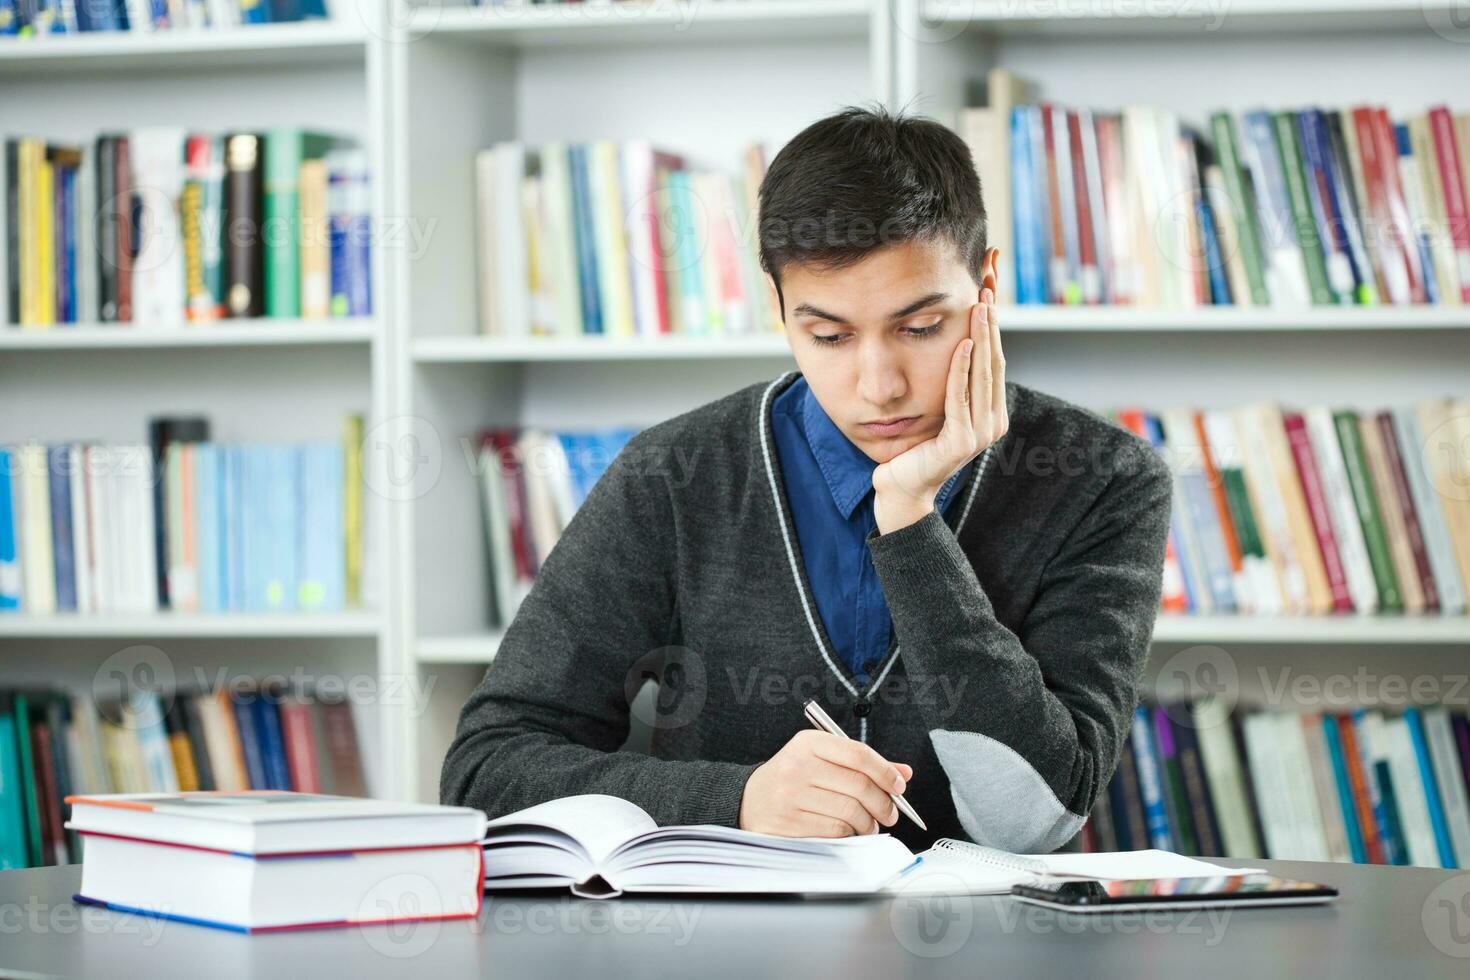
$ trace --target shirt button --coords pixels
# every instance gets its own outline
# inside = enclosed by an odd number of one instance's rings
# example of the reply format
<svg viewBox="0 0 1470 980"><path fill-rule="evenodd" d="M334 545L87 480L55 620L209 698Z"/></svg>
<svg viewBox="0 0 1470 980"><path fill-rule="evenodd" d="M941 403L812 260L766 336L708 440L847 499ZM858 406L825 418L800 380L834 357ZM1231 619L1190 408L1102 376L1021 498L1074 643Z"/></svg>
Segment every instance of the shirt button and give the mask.
<svg viewBox="0 0 1470 980"><path fill-rule="evenodd" d="M863 700L856 703L853 708L854 715L859 718L865 718L870 715L872 706L870 702Z"/></svg>
<svg viewBox="0 0 1470 980"><path fill-rule="evenodd" d="M870 659L864 662L863 667L864 672L871 677L876 674L881 665L876 659Z"/></svg>

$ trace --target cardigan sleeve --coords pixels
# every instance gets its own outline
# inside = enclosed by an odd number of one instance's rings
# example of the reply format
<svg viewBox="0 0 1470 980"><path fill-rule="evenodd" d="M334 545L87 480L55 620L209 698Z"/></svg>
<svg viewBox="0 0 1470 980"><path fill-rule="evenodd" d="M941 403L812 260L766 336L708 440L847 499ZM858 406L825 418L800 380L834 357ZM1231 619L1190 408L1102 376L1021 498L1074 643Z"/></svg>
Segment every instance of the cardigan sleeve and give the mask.
<svg viewBox="0 0 1470 980"><path fill-rule="evenodd" d="M566 795L600 793L619 796L641 806L658 823L737 825L745 782L755 767L716 761L666 760L619 749L628 736L630 699L642 682L643 670L669 643L675 616L671 502L657 454L667 451L647 440L647 429L628 443L593 487L548 556L504 636L492 664L464 706L441 772L440 797L444 803L477 807L493 818Z"/></svg>
<svg viewBox="0 0 1470 980"><path fill-rule="evenodd" d="M1112 474L1058 551L1042 569L1036 600L1016 633L1002 624L955 536L936 511L903 528L867 540L892 615L904 668L912 685L972 692L957 704L916 704L949 783L961 824L976 842L1024 854L1055 850L1075 834L1114 770L1129 726L1162 589L1162 570L1170 518L1172 482L1166 463L1149 448ZM979 534L1005 534L1003 526L979 530Z"/></svg>

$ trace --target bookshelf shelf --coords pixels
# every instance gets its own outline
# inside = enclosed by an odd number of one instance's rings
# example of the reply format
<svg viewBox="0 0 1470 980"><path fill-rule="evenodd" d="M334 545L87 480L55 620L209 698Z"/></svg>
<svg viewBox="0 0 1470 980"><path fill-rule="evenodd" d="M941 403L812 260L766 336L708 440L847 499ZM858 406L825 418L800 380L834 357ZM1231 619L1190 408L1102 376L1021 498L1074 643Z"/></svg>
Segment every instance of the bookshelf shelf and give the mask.
<svg viewBox="0 0 1470 980"><path fill-rule="evenodd" d="M369 343L374 339L378 324L373 318L322 321L267 319L244 321L224 321L208 326L190 326L153 329L106 324L60 325L44 329L0 328L0 350L11 351L97 350L159 348L313 346Z"/></svg>
<svg viewBox="0 0 1470 980"><path fill-rule="evenodd" d="M1167 0L1157 3L1116 5L1098 0L1075 2L1006 3L1002 0L923 0L916 6L925 24L939 25L944 34L952 36L957 25L981 34L1006 37L1130 35L1164 38L1204 31L1242 33L1319 31L1329 19L1333 31L1425 31L1430 17L1438 15L1447 23L1454 5L1430 0L1239 0L1223 8L1180 0Z"/></svg>
<svg viewBox="0 0 1470 980"><path fill-rule="evenodd" d="M580 45L728 42L770 38L774 30L786 39L860 37L869 30L871 16L880 6L865 0L709 0L702 2L609 3L599 2L538 6L516 3L506 6L487 6L420 10L406 25L410 34L471 41L496 48L529 48Z"/></svg>
<svg viewBox="0 0 1470 980"><path fill-rule="evenodd" d="M349 611L333 613L172 613L93 615L50 615L0 614L0 639L26 639L46 637L101 638L185 637L194 638L377 638L381 617L370 611Z"/></svg>
<svg viewBox="0 0 1470 980"><path fill-rule="evenodd" d="M1470 644L1470 616L1330 616L1268 617L1201 615L1159 615L1152 640L1155 645L1202 643L1401 645Z"/></svg>
<svg viewBox="0 0 1470 980"><path fill-rule="evenodd" d="M361 61L365 56L368 34L361 24L350 20L339 23L323 21L255 25L228 30L176 30L140 35L124 32L0 39L0 75L37 72L92 73L104 71L247 67Z"/></svg>
<svg viewBox="0 0 1470 980"><path fill-rule="evenodd" d="M594 337L509 339L481 336L419 338L413 345L414 358L421 363L611 361L651 361L701 359L791 357L785 336L772 334L746 337L712 337L656 339L615 339Z"/></svg>
<svg viewBox="0 0 1470 980"><path fill-rule="evenodd" d="M496 631L420 638L417 644L417 659L420 664L488 664L496 655L502 634Z"/></svg>

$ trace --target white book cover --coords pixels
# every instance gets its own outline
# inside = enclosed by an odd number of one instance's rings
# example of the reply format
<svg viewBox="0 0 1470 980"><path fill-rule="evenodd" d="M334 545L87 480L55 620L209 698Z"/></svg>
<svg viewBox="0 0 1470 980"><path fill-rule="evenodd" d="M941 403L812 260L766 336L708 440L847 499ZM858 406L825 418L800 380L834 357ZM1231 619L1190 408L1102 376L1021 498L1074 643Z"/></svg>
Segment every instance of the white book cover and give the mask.
<svg viewBox="0 0 1470 980"><path fill-rule="evenodd" d="M1273 713L1279 740L1275 754L1284 770L1283 775L1299 859L1321 861L1332 860L1325 824L1312 774L1312 767L1300 715L1289 711Z"/></svg>
<svg viewBox="0 0 1470 980"><path fill-rule="evenodd" d="M23 527L17 529L23 548L21 552L21 566L23 574L23 593L26 612L45 615L56 612L54 560L46 446L30 442L20 448Z"/></svg>
<svg viewBox="0 0 1470 980"><path fill-rule="evenodd" d="M1419 519L1425 545L1439 597L1441 615L1463 615L1466 611L1466 588L1456 561L1444 509L1446 501L1431 482L1425 468L1422 432L1414 407L1405 405L1392 409L1391 414L1400 445L1407 448L1401 455L1416 513Z"/></svg>
<svg viewBox="0 0 1470 980"><path fill-rule="evenodd" d="M110 548L111 528L107 519L108 483L107 465L108 455L106 448L98 445L89 445L84 448L87 489L86 500L92 552L92 605L88 612L105 613L113 610L113 596L110 570L111 554Z"/></svg>
<svg viewBox="0 0 1470 980"><path fill-rule="evenodd" d="M1306 612L1311 606L1305 571L1299 559L1291 532L1286 503L1280 493L1280 484L1259 414L1252 406L1231 411L1240 439L1242 468L1264 547L1274 566L1279 580L1285 584L1286 612L1294 614Z"/></svg>
<svg viewBox="0 0 1470 980"><path fill-rule="evenodd" d="M133 130L129 135L134 189L139 205L137 234L140 245L132 263L133 324L142 329L180 326L184 323L186 306L183 241L178 206L182 195L185 172L185 130L175 127L144 127Z"/></svg>
<svg viewBox="0 0 1470 980"><path fill-rule="evenodd" d="M1361 524L1331 410L1325 406L1314 406L1304 410L1303 414L1313 454L1317 464L1354 611L1363 614L1375 613L1378 609L1378 593Z"/></svg>
<svg viewBox="0 0 1470 980"><path fill-rule="evenodd" d="M653 222L658 219L654 212L655 198L653 191L654 157L651 145L642 139L619 144L619 173L626 218L629 266L633 295L637 333L641 338L659 334L658 299L659 280Z"/></svg>
<svg viewBox="0 0 1470 980"><path fill-rule="evenodd" d="M1470 868L1470 796L1466 789L1465 780L1448 709L1442 706L1425 709L1422 713L1423 724L1437 784L1457 864L1461 868Z"/></svg>
<svg viewBox="0 0 1470 980"><path fill-rule="evenodd" d="M488 335L499 335L504 333L500 318L500 284L497 254L499 234L495 196L496 192L496 155L493 148L476 153L474 162L476 189L477 294L481 333Z"/></svg>
<svg viewBox="0 0 1470 980"><path fill-rule="evenodd" d="M1252 555L1242 553L1244 585L1237 591L1238 603L1243 610L1262 615L1275 615L1283 611L1282 590L1273 565L1268 555ZM1202 414L1212 461L1218 472L1228 468L1240 470L1243 476L1242 454L1236 428L1228 412L1221 410L1205 410ZM1252 509L1252 517L1259 530L1261 518Z"/></svg>
<svg viewBox="0 0 1470 980"><path fill-rule="evenodd" d="M1260 815L1267 855L1274 859L1304 859L1306 855L1299 851L1288 802L1275 723L1270 713L1258 712L1244 717L1243 730L1248 759L1248 766Z"/></svg>
<svg viewBox="0 0 1470 980"><path fill-rule="evenodd" d="M1411 864L1422 867L1437 868L1441 866L1424 787L1407 720L1401 717L1384 718L1381 726L1382 748L1388 762L1404 836L1408 847Z"/></svg>
<svg viewBox="0 0 1470 980"><path fill-rule="evenodd" d="M1336 776L1323 728L1323 716L1317 712L1298 716L1305 741L1318 804L1330 859L1335 862L1351 863L1353 859L1349 844L1336 782Z"/></svg>
<svg viewBox="0 0 1470 980"><path fill-rule="evenodd" d="M1224 699L1210 698L1193 702L1191 711L1210 794L1215 806L1226 856L1239 859L1252 859L1261 857L1260 845L1256 837L1242 769L1235 744L1230 719L1230 707Z"/></svg>
<svg viewBox="0 0 1470 980"><path fill-rule="evenodd" d="M73 562L76 608L79 613L93 612L90 512L87 499L87 479L84 469L86 457L85 447L79 444L68 446L67 459L72 528Z"/></svg>

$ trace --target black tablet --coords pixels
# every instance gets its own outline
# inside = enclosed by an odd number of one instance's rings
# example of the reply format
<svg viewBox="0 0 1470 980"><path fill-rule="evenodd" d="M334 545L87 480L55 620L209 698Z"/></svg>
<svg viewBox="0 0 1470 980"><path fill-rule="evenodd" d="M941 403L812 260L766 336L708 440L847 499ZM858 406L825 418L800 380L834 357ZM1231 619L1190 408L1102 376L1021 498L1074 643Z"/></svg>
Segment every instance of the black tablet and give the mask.
<svg viewBox="0 0 1470 980"><path fill-rule="evenodd" d="M1334 887L1297 881L1265 874L1248 875L1130 880L1089 880L1065 879L1039 884L1013 886L1012 895L1022 902L1075 913L1098 913L1128 910L1177 909L1320 904L1336 899L1339 893Z"/></svg>

